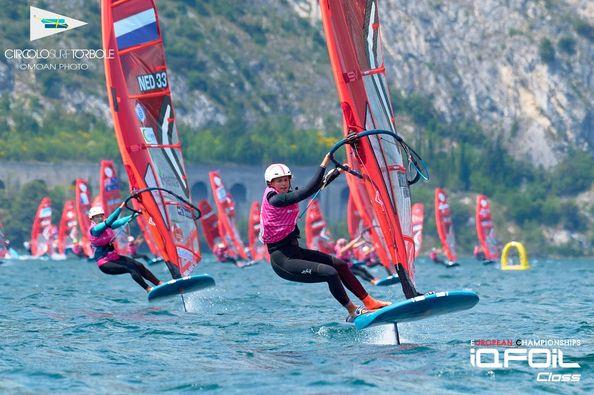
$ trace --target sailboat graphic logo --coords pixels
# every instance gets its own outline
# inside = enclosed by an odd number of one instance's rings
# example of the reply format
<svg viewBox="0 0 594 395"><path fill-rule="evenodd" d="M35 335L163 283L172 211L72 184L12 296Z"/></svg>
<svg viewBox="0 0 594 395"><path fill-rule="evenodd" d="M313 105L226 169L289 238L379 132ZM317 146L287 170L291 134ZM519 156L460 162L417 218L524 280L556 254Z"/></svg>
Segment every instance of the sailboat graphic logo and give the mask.
<svg viewBox="0 0 594 395"><path fill-rule="evenodd" d="M86 25L88 23L62 15L46 10L30 6L30 40L33 41L45 37L67 31Z"/></svg>

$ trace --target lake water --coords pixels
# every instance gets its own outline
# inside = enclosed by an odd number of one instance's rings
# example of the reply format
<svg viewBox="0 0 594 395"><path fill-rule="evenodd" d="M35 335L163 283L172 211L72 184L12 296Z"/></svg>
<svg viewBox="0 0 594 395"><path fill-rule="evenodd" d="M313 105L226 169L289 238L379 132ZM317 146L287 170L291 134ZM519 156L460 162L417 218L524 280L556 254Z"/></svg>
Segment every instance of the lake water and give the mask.
<svg viewBox="0 0 594 395"><path fill-rule="evenodd" d="M593 260L534 260L531 271L507 272L469 260L461 260L462 267L448 269L421 259L417 262L417 287L422 290L475 289L482 301L473 310L399 325L402 345L396 345L393 327L385 326L359 331L344 322L346 313L332 298L325 284L292 284L277 277L266 263L243 269L215 262L208 254L195 273L209 273L216 279L217 287L186 296L189 312L185 312L179 298L148 304L145 292L127 276L106 276L92 263L80 261L10 261L0 266L0 352L0 393L25 393L53 392L68 393L193 392L278 394L309 393L502 393L594 393L594 321ZM509 369L480 369L470 365L470 341L483 339L580 339L581 346L561 347L565 360L581 364L579 369L551 369L551 373L582 374L580 383L536 383L537 369L529 368L526 362L514 362ZM384 288L365 285L373 296L395 300L403 299L400 285ZM170 278L164 266L149 267L162 279Z"/></svg>

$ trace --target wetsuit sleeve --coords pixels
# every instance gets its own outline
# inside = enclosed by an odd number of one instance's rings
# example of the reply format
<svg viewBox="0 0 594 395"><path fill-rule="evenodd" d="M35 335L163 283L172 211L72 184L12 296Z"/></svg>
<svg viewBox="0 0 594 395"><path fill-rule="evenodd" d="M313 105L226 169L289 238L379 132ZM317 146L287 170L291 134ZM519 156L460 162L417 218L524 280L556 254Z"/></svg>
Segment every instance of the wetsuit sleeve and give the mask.
<svg viewBox="0 0 594 395"><path fill-rule="evenodd" d="M281 207L288 206L306 199L312 195L320 189L322 185L324 174L326 169L320 166L317 171L304 188L299 190L289 192L281 194L272 194L268 196L268 200L274 207Z"/></svg>
<svg viewBox="0 0 594 395"><path fill-rule="evenodd" d="M127 216L121 218L114 221L110 227L113 229L116 229L123 226L127 224L135 218L139 214L135 213L134 214Z"/></svg>
<svg viewBox="0 0 594 395"><path fill-rule="evenodd" d="M120 207L118 207L111 213L105 221L106 226L108 227L112 227L112 224L116 221L120 214L122 210L122 208Z"/></svg>

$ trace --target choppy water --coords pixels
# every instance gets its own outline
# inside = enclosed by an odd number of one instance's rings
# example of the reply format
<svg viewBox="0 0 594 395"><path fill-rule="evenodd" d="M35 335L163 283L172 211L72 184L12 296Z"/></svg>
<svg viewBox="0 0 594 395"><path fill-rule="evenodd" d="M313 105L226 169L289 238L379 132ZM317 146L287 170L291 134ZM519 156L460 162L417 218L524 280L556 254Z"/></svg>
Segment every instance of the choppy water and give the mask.
<svg viewBox="0 0 594 395"><path fill-rule="evenodd" d="M178 299L148 305L144 292L127 276L106 276L91 263L79 261L16 261L0 265L0 393L35 393L52 391L66 393L194 392L204 390L221 393L397 393L529 393L592 393L594 389L594 292L592 288L594 260L535 261L532 271L508 273L468 260L459 268L447 269L420 259L417 265L417 282L420 290L475 289L482 301L471 311L400 325L403 345L397 346L391 326L359 331L344 323L345 313L331 297L325 285L292 284L276 277L266 263L240 270L226 264L215 264L208 255L197 272L213 274L218 286L188 298L191 312L185 313ZM553 338L581 339L583 346L563 349L567 359L581 364L581 383L535 383L536 372L524 363L515 363L511 369L489 371L473 368L469 363L470 339L518 339ZM400 285L389 288L367 287L375 297L402 299ZM168 277L162 265L150 268L163 279Z"/></svg>

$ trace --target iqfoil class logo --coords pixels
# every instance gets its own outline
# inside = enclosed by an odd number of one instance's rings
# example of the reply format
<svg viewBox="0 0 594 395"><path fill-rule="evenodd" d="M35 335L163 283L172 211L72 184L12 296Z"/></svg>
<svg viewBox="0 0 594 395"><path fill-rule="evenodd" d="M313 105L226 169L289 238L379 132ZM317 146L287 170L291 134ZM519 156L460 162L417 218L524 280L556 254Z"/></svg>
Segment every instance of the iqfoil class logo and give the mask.
<svg viewBox="0 0 594 395"><path fill-rule="evenodd" d="M567 360L563 351L560 347L579 347L583 343L578 339L518 339L514 341L510 339L489 339L487 340L471 340L470 357L471 366L482 369L505 369L512 368L516 365L526 365L537 372L535 378L537 382L560 383L581 382L580 370L581 364Z"/></svg>
<svg viewBox="0 0 594 395"><path fill-rule="evenodd" d="M46 10L41 9L36 7L30 6L30 42L38 39L70 30L86 25L88 23L62 15Z"/></svg>

